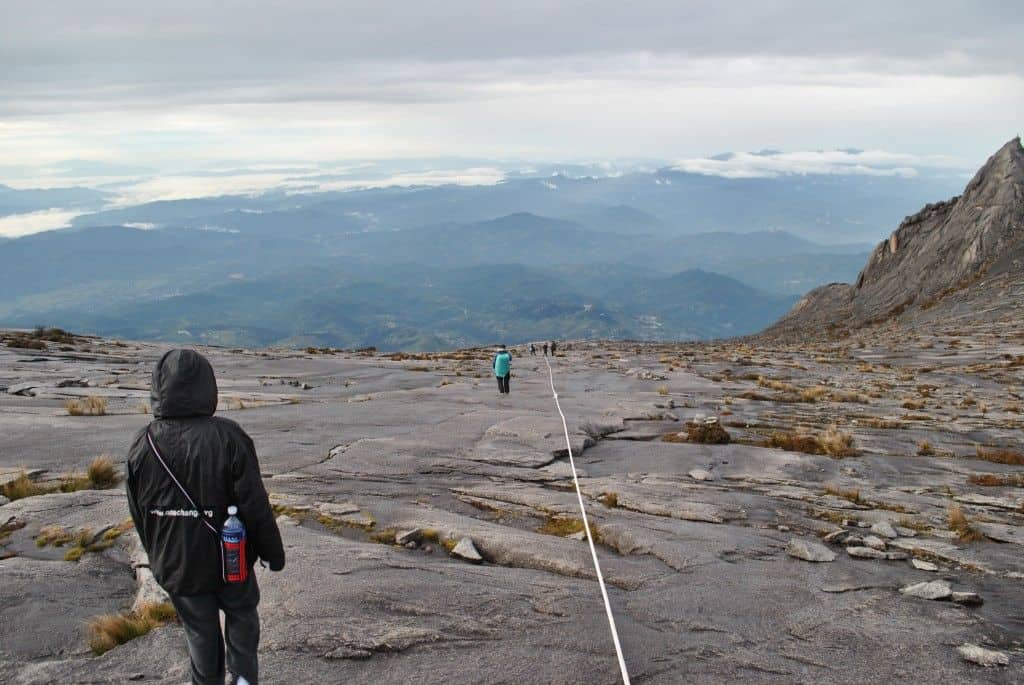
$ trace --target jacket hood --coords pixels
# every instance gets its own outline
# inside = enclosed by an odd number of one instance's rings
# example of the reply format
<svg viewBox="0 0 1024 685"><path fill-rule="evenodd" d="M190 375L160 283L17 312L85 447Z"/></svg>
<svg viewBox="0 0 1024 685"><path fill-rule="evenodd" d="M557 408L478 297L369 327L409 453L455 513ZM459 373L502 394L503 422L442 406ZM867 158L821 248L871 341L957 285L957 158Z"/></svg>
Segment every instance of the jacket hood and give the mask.
<svg viewBox="0 0 1024 685"><path fill-rule="evenodd" d="M176 349L165 353L155 366L152 377L151 392L151 405L154 418L179 418L199 416L212 416L217 409L218 391L213 368L206 358L196 351L187 349Z"/></svg>

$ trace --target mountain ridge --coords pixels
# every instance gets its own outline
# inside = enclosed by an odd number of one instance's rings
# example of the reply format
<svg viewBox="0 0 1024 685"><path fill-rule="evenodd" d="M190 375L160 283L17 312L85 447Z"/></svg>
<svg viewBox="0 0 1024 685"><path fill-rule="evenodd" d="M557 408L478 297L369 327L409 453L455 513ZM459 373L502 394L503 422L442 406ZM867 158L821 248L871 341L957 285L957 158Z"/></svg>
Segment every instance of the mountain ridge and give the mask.
<svg viewBox="0 0 1024 685"><path fill-rule="evenodd" d="M803 297L785 317L764 332L767 336L791 337L812 330L826 330L836 334L889 320L902 321L939 317L945 313L969 320L971 304L990 310L1014 308L1014 295L1024 284L1024 151L1019 137L1014 138L997 150L976 173L961 194L943 202L931 203L904 219L893 233L875 247L854 284L834 283L817 288Z"/></svg>

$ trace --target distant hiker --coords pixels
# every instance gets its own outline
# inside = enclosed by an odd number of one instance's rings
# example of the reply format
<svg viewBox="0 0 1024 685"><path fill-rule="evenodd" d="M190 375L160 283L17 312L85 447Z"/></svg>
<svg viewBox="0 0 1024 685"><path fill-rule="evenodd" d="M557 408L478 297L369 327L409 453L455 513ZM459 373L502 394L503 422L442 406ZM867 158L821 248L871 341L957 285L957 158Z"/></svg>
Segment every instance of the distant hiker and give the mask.
<svg viewBox="0 0 1024 685"><path fill-rule="evenodd" d="M492 366L497 380L500 394L509 394L510 390L511 362L511 354L503 344L494 358Z"/></svg>
<svg viewBox="0 0 1024 685"><path fill-rule="evenodd" d="M192 350L171 350L158 361L152 374L151 403L154 420L134 438L127 461L126 474L129 509L154 577L168 593L184 628L191 664L193 685L222 685L225 681L225 645L229 683L258 685L259 590L252 566L258 558L278 572L286 565L281 537L263 484L253 442L241 427L226 418L214 417L218 394L213 368L203 356ZM228 507L237 507L237 516L246 531L242 570L237 578L224 574L236 557L225 558L220 531L228 516ZM225 614L225 629L221 632L220 611ZM232 527L240 525L232 516Z"/></svg>
<svg viewBox="0 0 1024 685"><path fill-rule="evenodd" d="M535 345L531 343L529 347L531 356L535 356L536 354L536 349Z"/></svg>
<svg viewBox="0 0 1024 685"><path fill-rule="evenodd" d="M556 341L551 341L550 343L551 355L555 357L556 347Z"/></svg>
<svg viewBox="0 0 1024 685"><path fill-rule="evenodd" d="M543 350L544 356L548 356L548 343L544 343L543 346Z"/></svg>

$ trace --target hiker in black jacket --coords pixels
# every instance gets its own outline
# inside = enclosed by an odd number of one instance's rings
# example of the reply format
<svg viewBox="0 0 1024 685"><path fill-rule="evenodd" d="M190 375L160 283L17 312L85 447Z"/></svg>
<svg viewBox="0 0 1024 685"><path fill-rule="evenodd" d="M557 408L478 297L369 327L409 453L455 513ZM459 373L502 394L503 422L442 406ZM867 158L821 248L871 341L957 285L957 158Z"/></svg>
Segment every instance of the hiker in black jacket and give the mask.
<svg viewBox="0 0 1024 685"><path fill-rule="evenodd" d="M274 571L281 571L286 561L280 534L262 480L253 442L241 427L227 419L213 416L217 405L217 387L213 369L205 357L192 350L173 350L164 354L153 370L151 396L154 420L134 438L127 461L126 484L130 511L155 579L168 592L184 628L191 661L192 682L196 685L223 684L225 676L225 636L230 683L258 685L259 590L252 567L258 557ZM219 532L231 505L238 506L238 515L246 527L248 578L240 584L224 582L219 534L207 526L208 522ZM158 459L162 459L189 496L185 497ZM219 614L225 613L225 629L222 635ZM189 503L191 497L200 511Z"/></svg>

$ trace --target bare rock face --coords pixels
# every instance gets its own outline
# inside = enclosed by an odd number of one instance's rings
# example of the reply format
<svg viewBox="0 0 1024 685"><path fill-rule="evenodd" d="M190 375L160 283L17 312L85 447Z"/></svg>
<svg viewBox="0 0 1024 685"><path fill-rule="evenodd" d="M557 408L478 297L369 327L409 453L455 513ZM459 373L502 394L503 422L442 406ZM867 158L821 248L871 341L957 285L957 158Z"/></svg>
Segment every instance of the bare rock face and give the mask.
<svg viewBox="0 0 1024 685"><path fill-rule="evenodd" d="M984 164L959 197L929 205L905 219L896 230L876 247L854 285L832 284L815 289L794 306L790 313L765 333L772 337L791 337L811 330L840 331L897 318L912 316L965 299L989 304L993 298L1009 298L1006 287L1022 281L1021 261L1024 257L1024 149L1018 136L1004 145Z"/></svg>

